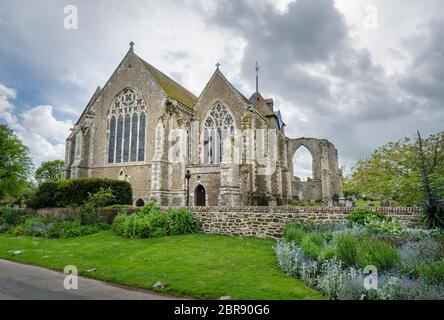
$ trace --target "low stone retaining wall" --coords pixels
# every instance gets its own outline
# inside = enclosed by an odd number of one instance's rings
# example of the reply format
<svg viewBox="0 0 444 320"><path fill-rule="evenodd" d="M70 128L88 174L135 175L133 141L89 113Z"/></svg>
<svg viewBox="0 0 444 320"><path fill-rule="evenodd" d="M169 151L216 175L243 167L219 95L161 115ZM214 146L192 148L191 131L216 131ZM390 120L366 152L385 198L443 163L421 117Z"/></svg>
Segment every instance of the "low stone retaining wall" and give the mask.
<svg viewBox="0 0 444 320"><path fill-rule="evenodd" d="M324 207L189 207L195 218L201 222L203 231L207 233L246 236L275 239L281 237L285 224L289 221L303 222L312 221L319 224L333 224L343 222L349 214L355 210L355 208L336 207L330 208ZM378 212L383 214L390 218L407 226L416 227L421 226L422 209L417 207L367 207L366 210ZM36 211L42 215L74 216L78 213L78 209L68 208L53 208L49 209L40 209ZM129 213L137 212L141 208L104 208L101 213L107 223L111 223L116 214L123 211ZM162 207L163 211L168 207Z"/></svg>
<svg viewBox="0 0 444 320"><path fill-rule="evenodd" d="M310 221L321 224L333 224L343 222L348 215L355 210L355 208L335 207L331 208L325 207L294 207L290 208L286 207L190 207L193 214L202 224L203 231L209 233L257 237L262 238L281 238L285 224L289 221L305 222ZM407 226L413 227L417 227L421 225L422 208L413 207L369 207L365 210L379 212Z"/></svg>

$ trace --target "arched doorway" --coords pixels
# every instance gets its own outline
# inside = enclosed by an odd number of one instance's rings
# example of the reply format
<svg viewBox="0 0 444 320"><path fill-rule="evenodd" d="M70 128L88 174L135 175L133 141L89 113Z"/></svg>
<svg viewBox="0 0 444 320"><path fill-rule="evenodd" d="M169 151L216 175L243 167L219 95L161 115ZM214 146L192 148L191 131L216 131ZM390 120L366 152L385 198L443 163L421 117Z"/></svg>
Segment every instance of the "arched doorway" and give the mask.
<svg viewBox="0 0 444 320"><path fill-rule="evenodd" d="M205 206L206 204L206 195L205 188L201 185L200 184L196 187L195 192L195 206Z"/></svg>
<svg viewBox="0 0 444 320"><path fill-rule="evenodd" d="M139 198L139 199L136 200L135 205L137 207L143 207L145 204L144 200Z"/></svg>

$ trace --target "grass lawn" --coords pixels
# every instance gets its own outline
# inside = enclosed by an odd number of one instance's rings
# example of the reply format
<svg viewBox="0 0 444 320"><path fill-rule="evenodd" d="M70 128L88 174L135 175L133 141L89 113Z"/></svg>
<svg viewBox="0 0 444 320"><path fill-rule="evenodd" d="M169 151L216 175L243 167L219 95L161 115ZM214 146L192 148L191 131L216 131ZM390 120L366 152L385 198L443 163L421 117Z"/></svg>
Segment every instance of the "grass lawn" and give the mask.
<svg viewBox="0 0 444 320"><path fill-rule="evenodd" d="M354 201L356 202L355 203L356 207L360 208L364 208L369 206L369 202L373 205L373 206L378 207L381 205L381 201L368 201L359 199Z"/></svg>
<svg viewBox="0 0 444 320"><path fill-rule="evenodd" d="M159 280L167 284L167 288L161 292L184 296L189 296L201 298L218 298L224 295L230 296L234 299L323 299L322 295L306 286L302 282L290 277L277 269L276 258L273 248L274 241L260 239L198 234L149 239L127 239L116 235L109 231L104 231L97 234L76 238L55 240L22 236L17 237L7 234L0 234L0 258L20 262L42 266L56 270L63 270L66 265L76 265L81 275L128 285L151 289L154 283ZM22 250L21 256L11 256L13 250ZM95 273L85 273L90 268L97 268Z"/></svg>

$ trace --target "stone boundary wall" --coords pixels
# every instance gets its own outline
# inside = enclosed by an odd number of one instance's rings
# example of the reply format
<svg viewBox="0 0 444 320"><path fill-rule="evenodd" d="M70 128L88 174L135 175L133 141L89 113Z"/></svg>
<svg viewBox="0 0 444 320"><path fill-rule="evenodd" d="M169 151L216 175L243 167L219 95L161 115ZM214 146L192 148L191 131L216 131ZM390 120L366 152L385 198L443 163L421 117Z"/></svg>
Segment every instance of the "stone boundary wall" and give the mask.
<svg viewBox="0 0 444 320"><path fill-rule="evenodd" d="M202 224L203 231L208 233L257 237L262 238L270 238L275 239L281 237L285 224L289 221L305 222L310 220L320 224L333 224L343 222L348 215L357 208L333 207L334 208L323 207L214 207L189 207L193 214ZM369 207L364 209L381 213L392 219L410 227L417 227L421 225L422 208L414 207Z"/></svg>
<svg viewBox="0 0 444 320"><path fill-rule="evenodd" d="M330 208L328 207L189 207L194 217L202 223L202 228L205 233L246 236L275 239L281 237L285 224L289 221L303 222L312 221L319 224L333 224L343 222L349 214L357 208L335 207ZM422 209L418 207L368 207L362 209L381 213L392 219L410 227L417 227L421 226ZM78 209L68 208L52 208L48 209L40 209L36 212L42 215L49 214L59 216L74 216L78 214ZM129 208L123 209L115 208L113 209L103 209L102 214L107 222L111 223L116 214L123 211L129 213L134 213L141 208ZM162 207L161 210L167 210L169 207Z"/></svg>

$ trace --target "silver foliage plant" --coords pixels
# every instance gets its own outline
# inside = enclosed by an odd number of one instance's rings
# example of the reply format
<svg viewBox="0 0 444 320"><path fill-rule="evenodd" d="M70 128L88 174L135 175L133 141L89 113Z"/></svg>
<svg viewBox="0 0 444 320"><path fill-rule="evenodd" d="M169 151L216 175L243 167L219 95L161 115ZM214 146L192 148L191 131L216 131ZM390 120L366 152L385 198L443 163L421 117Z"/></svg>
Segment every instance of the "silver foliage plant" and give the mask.
<svg viewBox="0 0 444 320"><path fill-rule="evenodd" d="M408 241L399 249L399 253L401 261L401 267L403 271L408 273L412 271L417 264L433 261L436 257L436 253L439 251L439 246L438 242L429 235L421 237L419 241Z"/></svg>
<svg viewBox="0 0 444 320"><path fill-rule="evenodd" d="M394 272L389 272L378 275L378 288L367 290L364 286L364 282L365 276L363 270L345 266L343 262L334 258L321 262L311 259L304 255L303 250L295 243L282 240L278 240L274 248L277 255L278 265L280 269L290 275L300 279L310 286L317 289L327 296L333 299L350 300L375 299L388 300L404 300L423 299L440 300L444 299L444 285L428 285L421 279L412 279ZM413 249L411 244L407 243L399 250L404 251L406 261L419 254L420 247L424 249L425 256L432 254L435 245L431 240L426 237L418 248ZM408 253L413 250L414 254ZM353 230L350 232L355 232L359 230Z"/></svg>

